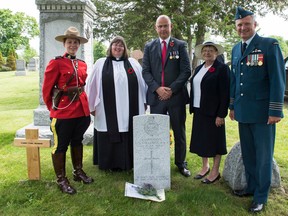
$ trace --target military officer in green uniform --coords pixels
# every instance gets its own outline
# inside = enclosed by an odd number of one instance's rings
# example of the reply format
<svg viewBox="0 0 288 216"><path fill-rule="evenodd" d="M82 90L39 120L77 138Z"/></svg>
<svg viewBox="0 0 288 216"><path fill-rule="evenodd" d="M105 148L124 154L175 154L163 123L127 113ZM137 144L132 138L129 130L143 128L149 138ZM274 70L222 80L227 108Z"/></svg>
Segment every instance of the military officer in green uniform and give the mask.
<svg viewBox="0 0 288 216"><path fill-rule="evenodd" d="M283 57L277 39L260 37L255 31L257 24L254 14L250 11L246 10L241 7L237 7L235 19L236 29L242 41L236 44L232 49L230 94L230 118L238 122L240 142L247 183L247 189L234 191L234 194L240 196L253 196L253 200L249 209L250 212L261 212L267 200L271 182L276 125L283 117L283 109L285 85L285 73Z"/></svg>

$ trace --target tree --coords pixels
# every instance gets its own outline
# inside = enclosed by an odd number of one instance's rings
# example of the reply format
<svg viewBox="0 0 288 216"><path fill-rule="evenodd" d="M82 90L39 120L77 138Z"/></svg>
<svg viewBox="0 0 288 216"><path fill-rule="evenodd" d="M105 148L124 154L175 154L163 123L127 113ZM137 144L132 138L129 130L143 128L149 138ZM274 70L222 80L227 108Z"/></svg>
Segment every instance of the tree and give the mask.
<svg viewBox="0 0 288 216"><path fill-rule="evenodd" d="M280 36L275 36L273 35L269 37L271 37L277 39L279 43L280 49L281 47L282 53L284 58L288 56L288 47L287 40L285 43L285 40Z"/></svg>
<svg viewBox="0 0 288 216"><path fill-rule="evenodd" d="M275 0L273 1L259 0L250 1L240 0L172 0L168 1L164 0L135 0L131 1L127 0L93 0L96 7L96 16L94 33L96 37L108 40L118 34L122 36L126 39L128 47L136 49L142 49L147 41L156 36L154 28L156 18L161 14L165 14L171 17L173 25L172 35L176 37L187 41L190 55L192 58L192 46L203 43L205 38L205 34L210 32L215 35L220 35L228 39L235 30L234 17L236 6L241 5L248 9L264 16L268 11L279 14L288 7L285 0ZM195 61L192 66L195 67Z"/></svg>
<svg viewBox="0 0 288 216"><path fill-rule="evenodd" d="M14 71L15 69L16 71L16 54L15 50L11 49L8 54L7 61L7 67L12 68L10 69Z"/></svg>
<svg viewBox="0 0 288 216"><path fill-rule="evenodd" d="M0 52L0 69L1 71L3 64L4 66L4 61L3 56L1 50Z"/></svg>
<svg viewBox="0 0 288 216"><path fill-rule="evenodd" d="M99 58L107 56L106 55L106 50L107 50L103 43L96 41L94 41L93 47L93 51L94 61L97 61Z"/></svg>
<svg viewBox="0 0 288 216"><path fill-rule="evenodd" d="M21 57L25 60L26 64L27 63L29 62L31 58L38 56L37 51L33 48L32 48L29 46L27 46L24 50L24 51Z"/></svg>
<svg viewBox="0 0 288 216"><path fill-rule="evenodd" d="M5 9L0 9L0 50L4 56L8 56L8 53L10 49L16 50L22 47L27 47L29 44L29 40L34 38L35 36L39 35L39 30L37 22L35 18L30 16L24 15L26 14L22 12L18 12L13 14L11 10Z"/></svg>

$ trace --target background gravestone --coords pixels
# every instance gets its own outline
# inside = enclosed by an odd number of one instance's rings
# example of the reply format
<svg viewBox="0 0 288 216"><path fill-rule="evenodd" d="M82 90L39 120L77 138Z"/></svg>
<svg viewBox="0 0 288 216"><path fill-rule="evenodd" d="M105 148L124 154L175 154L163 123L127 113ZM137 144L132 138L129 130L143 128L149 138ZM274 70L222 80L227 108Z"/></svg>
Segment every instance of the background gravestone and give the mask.
<svg viewBox="0 0 288 216"><path fill-rule="evenodd" d="M49 112L47 109L42 97L42 85L44 77L44 73L48 62L56 56L63 55L65 51L63 44L55 40L55 36L63 34L69 26L74 26L79 30L81 35L88 39L88 43L81 45L77 53L77 58L84 60L87 64L89 74L92 69L94 60L93 57L93 22L96 10L94 4L89 0L35 0L37 7L40 11L40 20L39 18L40 26L39 71L39 104L38 108L34 110L34 119L33 124L27 125L26 127L19 129L16 133L16 137L25 137L25 128L39 128L39 137L44 138L52 138L52 134L50 130L50 125ZM93 122L84 135L83 144L92 144L93 140Z"/></svg>
<svg viewBox="0 0 288 216"><path fill-rule="evenodd" d="M242 156L240 142L238 142L233 146L231 150L228 154L225 160L224 167L222 175L223 175L224 181L225 179L232 190L242 190L246 188L247 184L245 174L245 168L244 168ZM271 186L272 187L280 187L281 180L279 168L275 160L273 159L272 177Z"/></svg>
<svg viewBox="0 0 288 216"><path fill-rule="evenodd" d="M16 62L16 70L15 75L18 76L26 76L26 71L25 60L21 59L17 59Z"/></svg>
<svg viewBox="0 0 288 216"><path fill-rule="evenodd" d="M134 152L134 184L141 186L145 183L151 184L157 189L170 189L171 185L170 158L170 152L169 115L150 114L148 115L141 115L133 117L133 134L134 146L133 144Z"/></svg>
<svg viewBox="0 0 288 216"><path fill-rule="evenodd" d="M34 57L30 59L28 65L28 71L39 71L39 59L38 57Z"/></svg>
<svg viewBox="0 0 288 216"><path fill-rule="evenodd" d="M134 57L142 66L143 52L141 50L133 50L130 55L133 59Z"/></svg>

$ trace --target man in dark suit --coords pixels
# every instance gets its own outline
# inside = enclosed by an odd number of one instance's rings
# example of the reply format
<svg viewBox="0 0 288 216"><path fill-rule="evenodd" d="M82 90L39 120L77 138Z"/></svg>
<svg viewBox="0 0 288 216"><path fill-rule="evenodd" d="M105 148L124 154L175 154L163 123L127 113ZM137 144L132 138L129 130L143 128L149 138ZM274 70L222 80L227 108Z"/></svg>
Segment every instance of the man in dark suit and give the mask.
<svg viewBox="0 0 288 216"><path fill-rule="evenodd" d="M275 136L276 125L283 117L283 110L285 83L285 73L283 57L277 39L260 37L255 30L257 24L253 13L238 6L236 13L235 20L237 33L241 37L242 41L235 45L232 51L232 60L230 94L230 119L238 121L241 148L247 183L247 188L242 191L234 191L234 194L240 196L253 195L253 201L249 209L252 212L258 212L262 211L267 200L271 182Z"/></svg>
<svg viewBox="0 0 288 216"><path fill-rule="evenodd" d="M186 111L186 104L189 98L186 83L191 74L191 68L187 50L187 44L183 41L171 37L171 31L172 27L170 18L166 15L162 15L157 18L155 28L159 36L160 37L146 44L144 49L143 64L143 77L148 86L147 97L147 104L150 105L150 112L156 114L169 114L172 128L175 140L175 163L181 174L187 177L191 175L189 170L187 168L187 162L185 162L186 154L186 135L185 131Z"/></svg>

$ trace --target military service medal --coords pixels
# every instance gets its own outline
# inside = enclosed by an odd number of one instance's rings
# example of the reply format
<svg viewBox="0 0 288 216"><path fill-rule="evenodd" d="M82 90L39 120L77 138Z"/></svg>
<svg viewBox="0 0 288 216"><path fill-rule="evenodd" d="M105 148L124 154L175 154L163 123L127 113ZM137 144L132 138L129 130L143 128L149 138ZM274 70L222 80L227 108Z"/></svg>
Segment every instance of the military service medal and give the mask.
<svg viewBox="0 0 288 216"><path fill-rule="evenodd" d="M176 55L176 59L179 59L179 52L177 51Z"/></svg>
<svg viewBox="0 0 288 216"><path fill-rule="evenodd" d="M264 54L258 54L258 66L262 66L264 61Z"/></svg>
<svg viewBox="0 0 288 216"><path fill-rule="evenodd" d="M251 62L251 55L248 55L246 59L246 65L249 66L250 66Z"/></svg>

